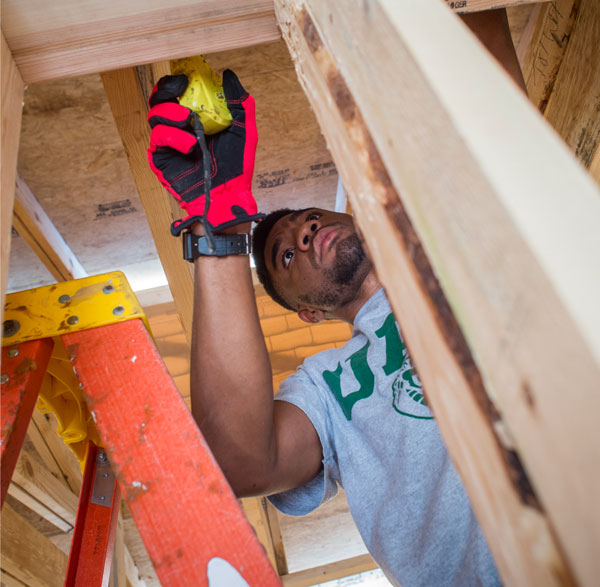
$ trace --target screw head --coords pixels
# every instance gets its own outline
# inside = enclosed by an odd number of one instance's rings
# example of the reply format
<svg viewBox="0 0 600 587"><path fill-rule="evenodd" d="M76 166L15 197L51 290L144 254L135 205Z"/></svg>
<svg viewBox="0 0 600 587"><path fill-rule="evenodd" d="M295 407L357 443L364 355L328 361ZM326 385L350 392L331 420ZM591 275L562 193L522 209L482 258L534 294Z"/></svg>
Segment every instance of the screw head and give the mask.
<svg viewBox="0 0 600 587"><path fill-rule="evenodd" d="M107 461L107 457L105 452L104 451L100 451L97 455L97 460L100 462L105 462Z"/></svg>
<svg viewBox="0 0 600 587"><path fill-rule="evenodd" d="M71 301L71 297L65 293L58 298L59 303L65 304Z"/></svg>
<svg viewBox="0 0 600 587"><path fill-rule="evenodd" d="M0 384L4 384L8 382L10 378L8 374L1 374L0 377Z"/></svg>
<svg viewBox="0 0 600 587"><path fill-rule="evenodd" d="M3 322L3 337L10 337L17 333L20 328L20 323L16 320L9 319Z"/></svg>
<svg viewBox="0 0 600 587"><path fill-rule="evenodd" d="M114 287L112 285L108 285L103 288L103 293L108 294L112 293L114 291Z"/></svg>
<svg viewBox="0 0 600 587"><path fill-rule="evenodd" d="M105 496L103 495L98 498L103 501L105 500Z"/></svg>
<svg viewBox="0 0 600 587"><path fill-rule="evenodd" d="M17 348L12 348L7 351L7 357L9 358L13 358L19 355L19 349Z"/></svg>
<svg viewBox="0 0 600 587"><path fill-rule="evenodd" d="M77 324L79 320L78 317L78 316L73 315L75 316L69 316L66 321L68 325L73 325Z"/></svg>
<svg viewBox="0 0 600 587"><path fill-rule="evenodd" d="M120 315L124 313L124 307L121 305L119 305L115 307L112 312L115 315Z"/></svg>

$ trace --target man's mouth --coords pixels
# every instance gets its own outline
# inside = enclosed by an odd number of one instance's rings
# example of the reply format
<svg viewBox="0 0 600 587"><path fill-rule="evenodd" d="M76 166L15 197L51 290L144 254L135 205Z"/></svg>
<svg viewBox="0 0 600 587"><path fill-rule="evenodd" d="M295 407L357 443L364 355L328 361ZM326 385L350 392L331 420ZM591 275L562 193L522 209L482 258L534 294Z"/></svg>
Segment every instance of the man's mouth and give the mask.
<svg viewBox="0 0 600 587"><path fill-rule="evenodd" d="M318 262L322 263L324 254L332 247L337 239L340 227L339 225L334 225L332 226L328 226L321 228L313 238L313 248L315 251Z"/></svg>

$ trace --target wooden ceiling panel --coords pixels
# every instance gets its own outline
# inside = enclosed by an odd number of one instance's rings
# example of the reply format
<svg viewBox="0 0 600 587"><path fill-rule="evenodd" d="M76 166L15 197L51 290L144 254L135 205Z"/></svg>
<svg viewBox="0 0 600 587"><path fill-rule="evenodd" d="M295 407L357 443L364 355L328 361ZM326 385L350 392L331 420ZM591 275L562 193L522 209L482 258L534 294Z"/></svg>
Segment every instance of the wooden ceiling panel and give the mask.
<svg viewBox="0 0 600 587"><path fill-rule="evenodd" d="M94 74L32 85L26 91L19 159L19 171L50 218L89 274L127 268L159 266L157 254L113 117L99 75ZM259 142L253 189L261 210L268 211L284 206L309 206L334 207L337 173L321 132L298 81L285 44L278 42L239 50L228 51L206 56L215 69L232 68L256 99ZM15 245L11 258L8 290L12 291L51 283L54 279L37 263L33 263L26 247ZM165 219L165 232L169 230L169 219Z"/></svg>

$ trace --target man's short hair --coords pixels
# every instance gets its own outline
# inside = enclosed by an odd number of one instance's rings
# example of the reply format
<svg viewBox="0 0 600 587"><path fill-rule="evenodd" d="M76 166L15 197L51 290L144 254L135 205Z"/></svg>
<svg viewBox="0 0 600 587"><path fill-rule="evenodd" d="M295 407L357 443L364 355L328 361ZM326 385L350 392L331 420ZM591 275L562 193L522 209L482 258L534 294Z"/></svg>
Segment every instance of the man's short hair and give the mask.
<svg viewBox="0 0 600 587"><path fill-rule="evenodd" d="M252 241L253 257L255 262L257 275L261 284L272 299L288 310L296 311L282 296L276 289L273 282L272 277L267 270L265 260L265 248L267 239L271 230L278 220L287 215L299 211L294 209L283 208L274 211L270 213L255 226L252 237Z"/></svg>

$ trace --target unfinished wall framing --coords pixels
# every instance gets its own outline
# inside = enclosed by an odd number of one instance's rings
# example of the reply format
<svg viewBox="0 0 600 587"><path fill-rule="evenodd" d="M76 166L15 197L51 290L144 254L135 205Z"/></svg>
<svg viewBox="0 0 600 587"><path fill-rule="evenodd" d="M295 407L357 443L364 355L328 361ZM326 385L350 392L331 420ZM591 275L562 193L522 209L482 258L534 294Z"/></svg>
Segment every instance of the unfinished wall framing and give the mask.
<svg viewBox="0 0 600 587"><path fill-rule="evenodd" d="M15 184L24 198L33 198L17 175L16 162L24 84L100 71L105 88L187 335L192 313L192 281L187 265L180 260L178 244L165 236L166 218L176 212L145 164L145 94L162 69L142 64L277 40L282 32L349 196L354 214L408 343L450 453L464 482L506 584L593 585L600 571L596 549L600 541L600 509L589 507L600 493L600 447L596 431L600 369L600 269L600 194L591 177L600 180L600 52L600 7L594 0L555 0L535 7L518 49L533 104L529 104L463 26L438 0L376 0L342 3L331 0L275 0L259 0L215 1L180 0L167 16L161 2L103 3L82 8L72 1L2 0L2 303L5 293ZM80 270L73 252L35 235L40 250L63 251L47 255L61 280ZM274 563L285 576L285 564L259 501L246 508L255 513ZM53 569L65 565L61 556L48 547ZM564 139L568 148L541 118L538 109ZM10 511L11 528L25 527ZM481 1L471 7L477 10L496 3Z"/></svg>

